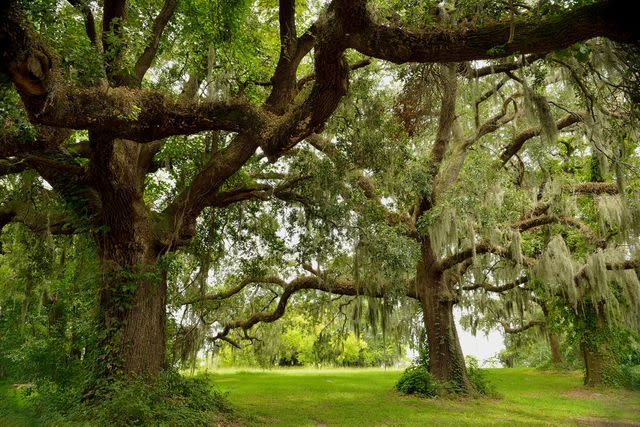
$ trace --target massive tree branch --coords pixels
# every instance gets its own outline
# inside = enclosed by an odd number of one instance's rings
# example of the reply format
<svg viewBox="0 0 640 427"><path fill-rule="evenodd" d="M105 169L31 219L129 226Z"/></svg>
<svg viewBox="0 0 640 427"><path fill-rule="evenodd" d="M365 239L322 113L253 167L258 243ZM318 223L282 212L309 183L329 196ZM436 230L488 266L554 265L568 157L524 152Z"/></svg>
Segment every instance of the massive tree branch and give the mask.
<svg viewBox="0 0 640 427"><path fill-rule="evenodd" d="M371 17L364 9L364 0L353 1L361 5L360 13L353 18L355 30L347 38L347 45L366 55L396 63L415 62L461 62L477 59L488 59L507 56L516 53L542 54L568 47L577 42L599 36L603 36L619 42L631 42L637 40L639 35L631 3L622 0L602 1L548 17L532 20L518 19L514 22L507 20L475 29L460 28L432 29L421 31L412 31L397 27L390 27L376 24ZM512 23L515 29L514 37L510 39Z"/></svg>
<svg viewBox="0 0 640 427"><path fill-rule="evenodd" d="M35 169L46 179L60 175L73 175L74 179L84 174L84 169L69 156L59 148L69 134L69 130L40 126L36 128L37 134L35 138L30 135L17 135L5 134L0 137L0 176L8 174L18 173L28 169Z"/></svg>
<svg viewBox="0 0 640 427"><path fill-rule="evenodd" d="M105 133L113 137L145 142L179 134L189 134L207 130L249 131L259 129L270 115L247 102L232 100L225 102L176 100L157 91L144 91L126 88L80 88L66 84L58 69L55 57L28 28L20 11L10 7L3 14L5 19L0 26L0 54L2 58L0 70L9 74L21 97L32 123L61 128L84 129ZM115 7L117 2L105 2L105 9Z"/></svg>
<svg viewBox="0 0 640 427"><path fill-rule="evenodd" d="M8 158L16 156L20 156L29 153L40 150L53 149L61 145L69 135L69 130L51 127L41 126L36 127L36 137L29 134L20 134L2 133L0 136L0 158Z"/></svg>
<svg viewBox="0 0 640 427"><path fill-rule="evenodd" d="M273 137L263 142L261 146L268 158L272 161L313 133L321 132L327 120L334 112L342 98L347 92L348 84L349 66L343 54L345 49L342 36L335 28L336 24L334 19L318 28L318 38L319 42L315 47L315 79L314 84L308 96L300 105L292 106L283 116L274 129Z"/></svg>
<svg viewBox="0 0 640 427"><path fill-rule="evenodd" d="M235 100L229 101L189 101L182 99L174 99L157 92L122 88L75 88L58 83L55 91L45 98L39 96L33 97L23 91L21 95L28 109L32 122L47 125L75 129L86 129L110 135L114 138L128 139L139 142L148 142L174 135L197 133L206 130L246 131L259 129L266 122L267 114L249 103Z"/></svg>

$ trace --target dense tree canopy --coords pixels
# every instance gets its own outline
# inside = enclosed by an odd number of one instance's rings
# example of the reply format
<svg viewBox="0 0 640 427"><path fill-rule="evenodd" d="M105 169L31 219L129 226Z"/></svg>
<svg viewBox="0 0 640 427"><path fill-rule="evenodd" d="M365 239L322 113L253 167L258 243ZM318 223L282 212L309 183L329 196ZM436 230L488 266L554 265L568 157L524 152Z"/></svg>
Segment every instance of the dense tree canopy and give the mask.
<svg viewBox="0 0 640 427"><path fill-rule="evenodd" d="M604 366L610 354L629 350L623 342L637 340L640 298L638 102L640 97L638 32L629 1L457 1L447 2L357 1L83 0L12 1L0 4L0 189L0 327L13 331L0 337L0 373L26 356L32 362L56 347L57 364L72 370L84 366L95 381L160 375L170 364L194 362L200 350L228 353L227 344L255 363L389 364L400 357L406 345L427 346L429 372L459 392L472 392L452 312L457 304L467 311L463 323L475 330L500 326L508 333L544 330L559 364L559 338L571 340L583 353L588 383L596 384L617 376L618 366Z"/></svg>

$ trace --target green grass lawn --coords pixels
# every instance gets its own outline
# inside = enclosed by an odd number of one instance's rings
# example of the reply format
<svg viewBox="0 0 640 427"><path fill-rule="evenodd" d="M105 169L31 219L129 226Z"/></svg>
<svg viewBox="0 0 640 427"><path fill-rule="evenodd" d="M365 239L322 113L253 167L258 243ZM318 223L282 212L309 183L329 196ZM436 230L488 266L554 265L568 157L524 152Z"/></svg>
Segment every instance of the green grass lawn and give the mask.
<svg viewBox="0 0 640 427"><path fill-rule="evenodd" d="M640 393L623 390L591 390L581 386L581 373L549 372L532 369L487 369L487 374L503 397L496 399L425 399L401 395L392 389L401 371L373 369L335 369L329 370L222 371L211 375L211 382L227 394L237 410L237 419L232 425L325 426L362 426L385 425L393 426L470 425L610 425L619 426L640 425ZM35 414L28 401L6 383L0 383L0 427L12 427L49 425L46 414Z"/></svg>
<svg viewBox="0 0 640 427"><path fill-rule="evenodd" d="M221 390L227 391L232 402L249 425L310 426L358 426L387 425L391 426L472 425L640 425L640 393L623 390L590 390L582 387L581 373L547 372L531 369L486 369L487 374L503 398L497 399L425 399L401 395L392 389L400 371L368 370L337 370L279 370L268 372L242 372L213 374L212 380Z"/></svg>

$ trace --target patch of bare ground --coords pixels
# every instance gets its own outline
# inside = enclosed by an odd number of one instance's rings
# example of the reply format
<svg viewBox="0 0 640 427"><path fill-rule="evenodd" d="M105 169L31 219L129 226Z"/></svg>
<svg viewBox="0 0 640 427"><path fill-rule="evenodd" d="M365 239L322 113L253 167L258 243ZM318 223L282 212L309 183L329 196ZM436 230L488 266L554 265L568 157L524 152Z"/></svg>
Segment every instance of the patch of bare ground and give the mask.
<svg viewBox="0 0 640 427"><path fill-rule="evenodd" d="M212 422L211 426L220 427L241 427L243 424L240 419L230 418L222 416L218 416L220 417L215 417L212 421Z"/></svg>
<svg viewBox="0 0 640 427"><path fill-rule="evenodd" d="M605 394L596 390L592 390L583 388L576 388L578 389L573 389L567 392L562 393L562 396L572 398L578 399L597 400L601 400L605 401L618 399L611 395Z"/></svg>
<svg viewBox="0 0 640 427"><path fill-rule="evenodd" d="M25 383L23 384L12 384L11 387L19 390L26 389L31 389L35 388L35 384L31 383Z"/></svg>
<svg viewBox="0 0 640 427"><path fill-rule="evenodd" d="M586 426L609 427L635 427L640 426L640 423L622 420L610 420L594 417L577 418L575 423L579 426Z"/></svg>

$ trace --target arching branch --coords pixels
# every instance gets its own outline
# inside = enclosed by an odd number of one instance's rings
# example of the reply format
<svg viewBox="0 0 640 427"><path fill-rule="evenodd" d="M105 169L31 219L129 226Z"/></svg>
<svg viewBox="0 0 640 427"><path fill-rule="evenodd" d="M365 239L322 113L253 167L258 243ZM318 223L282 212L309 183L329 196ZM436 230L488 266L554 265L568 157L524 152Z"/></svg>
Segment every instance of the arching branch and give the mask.
<svg viewBox="0 0 640 427"><path fill-rule="evenodd" d="M190 305L198 302L213 301L221 301L229 298L243 291L247 286L262 283L269 283L281 285L286 284L283 280L275 276L266 276L262 277L249 277L241 280L239 284L230 288L216 293L199 296L182 302L181 305Z"/></svg>
<svg viewBox="0 0 640 427"><path fill-rule="evenodd" d="M487 292L501 293L518 287L529 282L529 276L523 276L513 281L499 286L491 285L487 283L483 283L464 286L462 286L462 290L473 290L482 289Z"/></svg>
<svg viewBox="0 0 640 427"><path fill-rule="evenodd" d="M503 151L500 157L503 163L506 164L515 154L519 152L523 145L530 139L541 134L542 130L540 126L527 129L521 132L514 137L512 141ZM585 114L583 113L569 113L556 122L556 129L561 130L571 125L584 120Z"/></svg>
<svg viewBox="0 0 640 427"><path fill-rule="evenodd" d="M580 232L597 247L602 248L606 247L606 240L598 238L595 232L585 223L573 217L565 215L557 215L559 216L545 214L523 219L510 225L510 228L520 231L525 231L545 225L556 223L560 223L566 225L576 228Z"/></svg>
<svg viewBox="0 0 640 427"><path fill-rule="evenodd" d="M473 258L475 255L486 254L490 253L506 259L514 260L511 253L508 249L498 245L494 245L487 241L483 241L470 248L460 251L450 256L444 258L437 263L437 267L438 271L445 271L461 263ZM531 266L535 264L535 260L528 257L523 257L522 262L527 266Z"/></svg>
<svg viewBox="0 0 640 427"><path fill-rule="evenodd" d="M545 321L533 320L521 326L517 327L512 327L506 323L502 323L505 333L514 334L520 333L525 331L535 326L543 326L547 325Z"/></svg>
<svg viewBox="0 0 640 427"><path fill-rule="evenodd" d="M177 0L165 0L164 4L155 19L152 26L150 38L142 54L138 59L135 65L135 85L139 86L145 74L151 65L159 46L162 35L166 26L173 15L177 5Z"/></svg>
<svg viewBox="0 0 640 427"><path fill-rule="evenodd" d="M485 76L513 71L521 68L539 60L545 58L546 54L532 54L530 55L526 55L515 61L497 63L477 68L469 67L462 67L460 70L462 75L468 78L480 78Z"/></svg>
<svg viewBox="0 0 640 427"><path fill-rule="evenodd" d="M247 330L259 323L271 323L279 319L284 315L291 296L302 290L318 290L338 295L351 296L362 296L366 295L381 298L385 296L384 289L372 290L364 288L360 288L350 281L338 280L329 282L324 280L310 266L304 266L307 270L316 274L309 276L299 276L288 283L274 276L269 276L262 278L249 279L227 291L200 298L208 300L223 298L237 294L248 285L252 283L273 283L279 285L283 288L283 292L274 310L270 312L266 311L255 313L246 319L233 321L226 324L221 331L209 339L214 341L228 336L231 331L235 329ZM417 295L407 286L407 296L417 299Z"/></svg>
<svg viewBox="0 0 640 427"><path fill-rule="evenodd" d="M212 204L215 207L223 207L235 203L251 199L269 200L274 197L284 200L290 200L293 194L289 191L299 183L309 178L308 176L290 177L277 186L273 186L268 184L257 184L219 193Z"/></svg>
<svg viewBox="0 0 640 427"><path fill-rule="evenodd" d="M41 233L62 234L66 235L75 233L75 228L72 221L65 212L43 212L37 209L37 207L30 203L21 201L10 201L0 207L0 232L5 225L12 223L21 223L33 232L38 234Z"/></svg>

